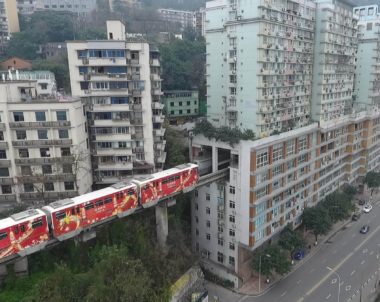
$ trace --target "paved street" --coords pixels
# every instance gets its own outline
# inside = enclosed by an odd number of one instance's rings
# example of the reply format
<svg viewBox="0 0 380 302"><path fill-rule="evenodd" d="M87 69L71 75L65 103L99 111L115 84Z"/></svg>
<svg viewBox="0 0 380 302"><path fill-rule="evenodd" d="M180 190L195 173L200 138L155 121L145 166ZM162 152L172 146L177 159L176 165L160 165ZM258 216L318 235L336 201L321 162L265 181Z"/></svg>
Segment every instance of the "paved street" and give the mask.
<svg viewBox="0 0 380 302"><path fill-rule="evenodd" d="M219 297L219 301L233 301L298 302L334 302L338 301L338 288L339 283L338 276L326 268L327 266L335 270L340 275L340 301L359 302L362 294L362 301L368 301L368 297L374 294L375 285L379 283L380 253L380 226L379 222L380 212L380 203L374 205L373 209L369 214L363 213L358 221L349 223L346 228L340 231L320 248L319 252L286 278L277 283L271 290L259 297L244 296L228 293L223 289L215 286L209 286L210 299L215 295ZM366 234L360 234L359 230L365 224L370 224L370 231ZM222 298L228 296L228 300Z"/></svg>

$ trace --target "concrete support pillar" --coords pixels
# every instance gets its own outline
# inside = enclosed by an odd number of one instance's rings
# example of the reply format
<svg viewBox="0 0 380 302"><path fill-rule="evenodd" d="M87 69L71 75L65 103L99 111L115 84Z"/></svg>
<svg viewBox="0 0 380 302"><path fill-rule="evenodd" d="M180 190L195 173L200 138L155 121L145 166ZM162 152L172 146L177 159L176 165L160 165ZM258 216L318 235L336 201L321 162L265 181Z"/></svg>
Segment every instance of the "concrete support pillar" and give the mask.
<svg viewBox="0 0 380 302"><path fill-rule="evenodd" d="M155 208L156 221L156 225L157 239L159 247L164 254L168 253L167 252L167 247L166 245L168 233L168 222L167 203L165 202L161 203L163 204L158 204Z"/></svg>
<svg viewBox="0 0 380 302"><path fill-rule="evenodd" d="M212 146L212 171L213 173L218 171L218 148L214 146Z"/></svg>
<svg viewBox="0 0 380 302"><path fill-rule="evenodd" d="M23 257L14 262L14 271L16 276L28 275L28 261L27 257Z"/></svg>

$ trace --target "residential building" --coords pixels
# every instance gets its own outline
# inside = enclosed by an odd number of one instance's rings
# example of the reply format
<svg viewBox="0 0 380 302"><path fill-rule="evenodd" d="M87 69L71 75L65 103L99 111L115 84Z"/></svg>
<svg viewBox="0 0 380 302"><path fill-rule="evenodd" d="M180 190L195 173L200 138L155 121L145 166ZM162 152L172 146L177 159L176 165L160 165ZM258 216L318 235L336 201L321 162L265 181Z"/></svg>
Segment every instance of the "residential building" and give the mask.
<svg viewBox="0 0 380 302"><path fill-rule="evenodd" d="M15 57L12 57L0 62L0 70L10 70L8 69L17 70L27 70L32 69L32 63L29 61L21 58Z"/></svg>
<svg viewBox="0 0 380 302"><path fill-rule="evenodd" d="M49 95L39 95L39 89L38 80L15 78L11 80L3 78L0 82L0 115L1 119L0 128L0 179L1 185L0 210L4 210L20 202L33 206L85 193L91 189L92 182L91 167L86 127L86 118L82 101L78 98L63 98L53 94ZM50 77L51 73L47 72L45 77Z"/></svg>
<svg viewBox="0 0 380 302"><path fill-rule="evenodd" d="M6 42L10 37L12 33L18 32L20 31L19 20L18 18L16 2L13 0L1 0L0 3L1 22L0 23L1 27L0 34L0 39L1 43Z"/></svg>
<svg viewBox="0 0 380 302"><path fill-rule="evenodd" d="M42 0L16 0L17 4L17 9L19 13L25 15L29 15L35 12L36 8L39 7L39 2L41 7L42 1Z"/></svg>
<svg viewBox="0 0 380 302"><path fill-rule="evenodd" d="M39 51L38 49L37 53L41 58L46 59L54 59L61 58L67 54L67 47L65 42L50 42L39 46Z"/></svg>
<svg viewBox="0 0 380 302"><path fill-rule="evenodd" d="M149 44L144 38L136 37L126 38L125 27L121 21L107 21L107 32L108 40L84 41L73 41L67 43L72 94L83 99L88 105L87 110L95 183L99 186L106 185L134 175L150 173L156 170L162 169L166 154L164 150L165 145L161 96L161 76L160 55L157 48Z"/></svg>
<svg viewBox="0 0 380 302"><path fill-rule="evenodd" d="M79 15L86 15L90 13L96 9L97 5L96 0L64 0L66 1L58 0L37 0L36 4L37 4L36 10L46 10L63 11L72 12Z"/></svg>
<svg viewBox="0 0 380 302"><path fill-rule="evenodd" d="M141 6L141 1L139 0L119 0L118 3L123 6L127 8L140 8ZM110 11L114 11L115 0L109 0L109 3Z"/></svg>
<svg viewBox="0 0 380 302"><path fill-rule="evenodd" d="M194 24L193 26L198 34L204 37L205 35L205 8L200 8L198 11L194 12Z"/></svg>
<svg viewBox="0 0 380 302"><path fill-rule="evenodd" d="M164 95L163 98L165 106L166 117L170 120L175 121L185 120L199 115L199 106L198 91L194 90L186 91L188 90L175 90L173 91L164 91Z"/></svg>
<svg viewBox="0 0 380 302"><path fill-rule="evenodd" d="M175 23L180 25L180 28L177 29L181 31L188 27L194 28L194 14L192 11L188 11L169 9L159 8L158 12L162 20L167 22L168 23Z"/></svg>
<svg viewBox="0 0 380 302"><path fill-rule="evenodd" d="M288 0L263 0L250 3L238 0L214 0L206 3L207 84L207 120L217 127L226 126L253 130L257 135L257 140L241 142L233 145L198 135L192 138L192 160L198 163L201 175L227 169L228 179L196 189L192 205L192 227L193 249L201 256L203 265L218 275L234 282L237 288L251 276L249 265L252 252L264 243L278 235L287 224L296 227L300 224L302 211L307 207L314 206L328 195L346 184L360 184L367 171L380 169L380 112L378 108L377 71L379 45L376 21L360 20L353 12L354 3L347 0Z"/></svg>
<svg viewBox="0 0 380 302"><path fill-rule="evenodd" d="M310 111L315 23L315 2L310 0L300 1L266 1L252 2L251 6L239 0L211 1L206 3L207 44L206 48L207 62L213 62L206 65L206 69L208 104L208 113L210 122L217 127L224 126L252 129L258 136L265 137L274 133L286 131L308 125L310 121ZM255 22L246 22L246 20L255 20ZM256 80L251 80L254 75Z"/></svg>

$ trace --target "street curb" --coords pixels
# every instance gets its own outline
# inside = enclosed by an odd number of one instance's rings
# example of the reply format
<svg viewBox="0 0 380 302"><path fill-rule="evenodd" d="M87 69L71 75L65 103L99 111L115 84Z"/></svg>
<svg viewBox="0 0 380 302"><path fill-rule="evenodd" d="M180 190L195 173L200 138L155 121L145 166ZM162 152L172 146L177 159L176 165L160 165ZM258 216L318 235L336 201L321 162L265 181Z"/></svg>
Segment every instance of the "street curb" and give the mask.
<svg viewBox="0 0 380 302"><path fill-rule="evenodd" d="M333 237L346 226L351 222L351 219L349 219L343 223L340 227L335 230L331 231L332 233L327 235L316 247L313 251L309 253L307 257L302 261L295 265L291 271L285 275L282 276L278 279L273 282L273 283L260 293L256 294L247 294L241 293L237 291L234 288L232 291L240 295L242 295L252 297L259 297L264 295L269 291L280 281L286 278L296 271L312 258L322 247L324 243L325 243Z"/></svg>

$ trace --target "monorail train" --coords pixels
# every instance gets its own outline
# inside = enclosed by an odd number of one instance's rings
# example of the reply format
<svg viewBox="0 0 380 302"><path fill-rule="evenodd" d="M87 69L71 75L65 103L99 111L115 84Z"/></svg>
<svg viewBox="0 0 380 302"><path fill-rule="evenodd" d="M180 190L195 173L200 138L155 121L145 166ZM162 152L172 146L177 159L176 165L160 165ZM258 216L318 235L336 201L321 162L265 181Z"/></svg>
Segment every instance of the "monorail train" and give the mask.
<svg viewBox="0 0 380 302"><path fill-rule="evenodd" d="M186 192L192 190L199 180L198 165L194 164L183 164L167 170L150 175L139 177L128 182L120 182L109 187L72 198L57 201L38 209L32 209L12 215L7 218L0 220L0 259L16 254L23 256L31 254L44 248L50 239L55 238L61 241L72 238L105 220L116 216L121 218L131 214L140 206L144 208L155 206L161 199L169 197L180 192Z"/></svg>

